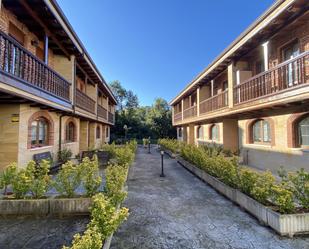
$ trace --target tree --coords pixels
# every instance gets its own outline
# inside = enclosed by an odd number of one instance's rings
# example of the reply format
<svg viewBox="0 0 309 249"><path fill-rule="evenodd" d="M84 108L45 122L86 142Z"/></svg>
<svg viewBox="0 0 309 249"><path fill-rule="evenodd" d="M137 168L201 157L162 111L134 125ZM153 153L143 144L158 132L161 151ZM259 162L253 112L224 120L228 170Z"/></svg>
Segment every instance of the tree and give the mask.
<svg viewBox="0 0 309 249"><path fill-rule="evenodd" d="M122 87L121 83L117 80L115 81L114 81L109 84L113 93L115 96L118 103L118 106L120 110L122 110L124 105L124 102L127 96L127 92L125 88Z"/></svg>
<svg viewBox="0 0 309 249"><path fill-rule="evenodd" d="M129 109L137 108L139 105L139 101L137 95L132 92L134 91L128 90L126 96L126 100L125 107Z"/></svg>

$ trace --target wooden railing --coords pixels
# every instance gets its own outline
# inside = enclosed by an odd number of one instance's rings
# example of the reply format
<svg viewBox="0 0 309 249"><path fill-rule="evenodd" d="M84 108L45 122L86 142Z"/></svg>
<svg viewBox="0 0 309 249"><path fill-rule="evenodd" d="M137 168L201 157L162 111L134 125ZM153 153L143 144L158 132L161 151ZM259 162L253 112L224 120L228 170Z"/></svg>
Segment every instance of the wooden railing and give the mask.
<svg viewBox="0 0 309 249"><path fill-rule="evenodd" d="M43 62L28 51L17 42L13 39L4 33L0 31L0 72L5 73L11 75L20 80L24 83L44 91L56 97L66 101L70 101L70 83Z"/></svg>
<svg viewBox="0 0 309 249"><path fill-rule="evenodd" d="M107 119L107 108L106 110L103 106L99 105L97 107L97 112L98 116L105 119L106 121Z"/></svg>
<svg viewBox="0 0 309 249"><path fill-rule="evenodd" d="M174 114L174 122L178 122L182 120L182 112Z"/></svg>
<svg viewBox="0 0 309 249"><path fill-rule="evenodd" d="M228 90L226 90L214 96L200 102L200 107L199 111L200 113L201 114L217 110L228 106Z"/></svg>
<svg viewBox="0 0 309 249"><path fill-rule="evenodd" d="M91 98L87 95L81 91L77 89L76 90L76 106L85 110L91 113L95 113L95 108L96 102Z"/></svg>
<svg viewBox="0 0 309 249"><path fill-rule="evenodd" d="M183 111L183 117L184 119L197 116L197 106L192 106L188 108Z"/></svg>
<svg viewBox="0 0 309 249"><path fill-rule="evenodd" d="M110 112L108 112L108 122L113 123L114 123L114 114Z"/></svg>
<svg viewBox="0 0 309 249"><path fill-rule="evenodd" d="M297 86L304 84L309 83L309 51L307 51L298 56L283 63L269 70L257 75L242 83L234 87L234 103L238 104L256 99L274 94L275 94L286 89L290 89Z"/></svg>

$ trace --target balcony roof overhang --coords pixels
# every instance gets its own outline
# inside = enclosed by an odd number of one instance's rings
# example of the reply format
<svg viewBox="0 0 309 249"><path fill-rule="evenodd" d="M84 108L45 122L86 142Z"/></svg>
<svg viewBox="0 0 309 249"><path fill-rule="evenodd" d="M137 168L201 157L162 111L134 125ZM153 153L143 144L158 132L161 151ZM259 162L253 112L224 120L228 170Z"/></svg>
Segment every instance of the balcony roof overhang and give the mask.
<svg viewBox="0 0 309 249"><path fill-rule="evenodd" d="M70 58L71 54L75 56L77 62L89 76L91 80L105 90L114 103L117 104L116 99L111 90L97 68L80 39L78 37L61 9L55 0L2 0L2 4L10 11L15 14L18 19L28 27L30 31L34 33L39 39L43 39L44 35L46 34L50 37L49 46L54 52L56 54L60 54Z"/></svg>
<svg viewBox="0 0 309 249"><path fill-rule="evenodd" d="M181 91L169 104L174 105L178 103L183 98L189 95L200 86L208 82L226 69L229 64L238 59L260 44L266 41L281 29L301 15L309 10L309 4L307 0L278 0L268 9L251 25L238 37L211 63Z"/></svg>

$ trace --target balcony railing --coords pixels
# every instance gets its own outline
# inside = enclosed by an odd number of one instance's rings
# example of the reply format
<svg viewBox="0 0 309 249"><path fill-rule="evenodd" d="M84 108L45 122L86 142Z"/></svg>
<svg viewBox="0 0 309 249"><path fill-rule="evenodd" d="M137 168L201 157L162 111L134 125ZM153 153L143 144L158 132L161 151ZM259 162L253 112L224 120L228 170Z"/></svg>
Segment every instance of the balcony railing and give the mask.
<svg viewBox="0 0 309 249"><path fill-rule="evenodd" d="M192 106L188 108L183 111L183 117L184 119L197 116L197 106Z"/></svg>
<svg viewBox="0 0 309 249"><path fill-rule="evenodd" d="M221 109L228 106L228 90L226 90L214 96L200 102L200 111L199 109L200 114L201 114L217 110Z"/></svg>
<svg viewBox="0 0 309 249"><path fill-rule="evenodd" d="M94 114L95 112L95 108L96 102L91 98L87 95L81 91L77 89L76 90L76 106L89 112Z"/></svg>
<svg viewBox="0 0 309 249"><path fill-rule="evenodd" d="M50 68L43 62L33 55L19 44L13 39L4 33L0 31L0 72L13 76L17 79L22 81L25 84L30 85L34 87L44 91L56 97L66 101L70 101L70 83L67 81L56 72Z"/></svg>
<svg viewBox="0 0 309 249"><path fill-rule="evenodd" d="M234 103L238 104L246 102L275 94L287 89L291 89L297 86L309 83L309 51L307 51L298 56L283 63L269 70L257 75L242 83L234 87Z"/></svg>
<svg viewBox="0 0 309 249"><path fill-rule="evenodd" d="M97 110L98 116L105 119L106 121L107 119L107 108L106 110L103 106L99 105L97 107L98 109Z"/></svg>
<svg viewBox="0 0 309 249"><path fill-rule="evenodd" d="M114 123L114 114L110 112L108 112L108 122L113 123Z"/></svg>
<svg viewBox="0 0 309 249"><path fill-rule="evenodd" d="M178 122L182 120L182 112L174 114L174 122Z"/></svg>

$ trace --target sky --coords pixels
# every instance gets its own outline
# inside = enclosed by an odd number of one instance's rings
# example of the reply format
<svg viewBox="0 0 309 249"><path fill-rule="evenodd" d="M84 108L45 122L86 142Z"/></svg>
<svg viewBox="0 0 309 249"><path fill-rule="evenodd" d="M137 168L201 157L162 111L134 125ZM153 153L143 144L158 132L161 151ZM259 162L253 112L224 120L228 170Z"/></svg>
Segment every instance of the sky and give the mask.
<svg viewBox="0 0 309 249"><path fill-rule="evenodd" d="M161 97L170 101L188 84L258 17L275 1L272 0L128 0L57 0L59 4L103 76L107 83L118 79L125 88L137 94L141 105L151 105L156 97Z"/></svg>

